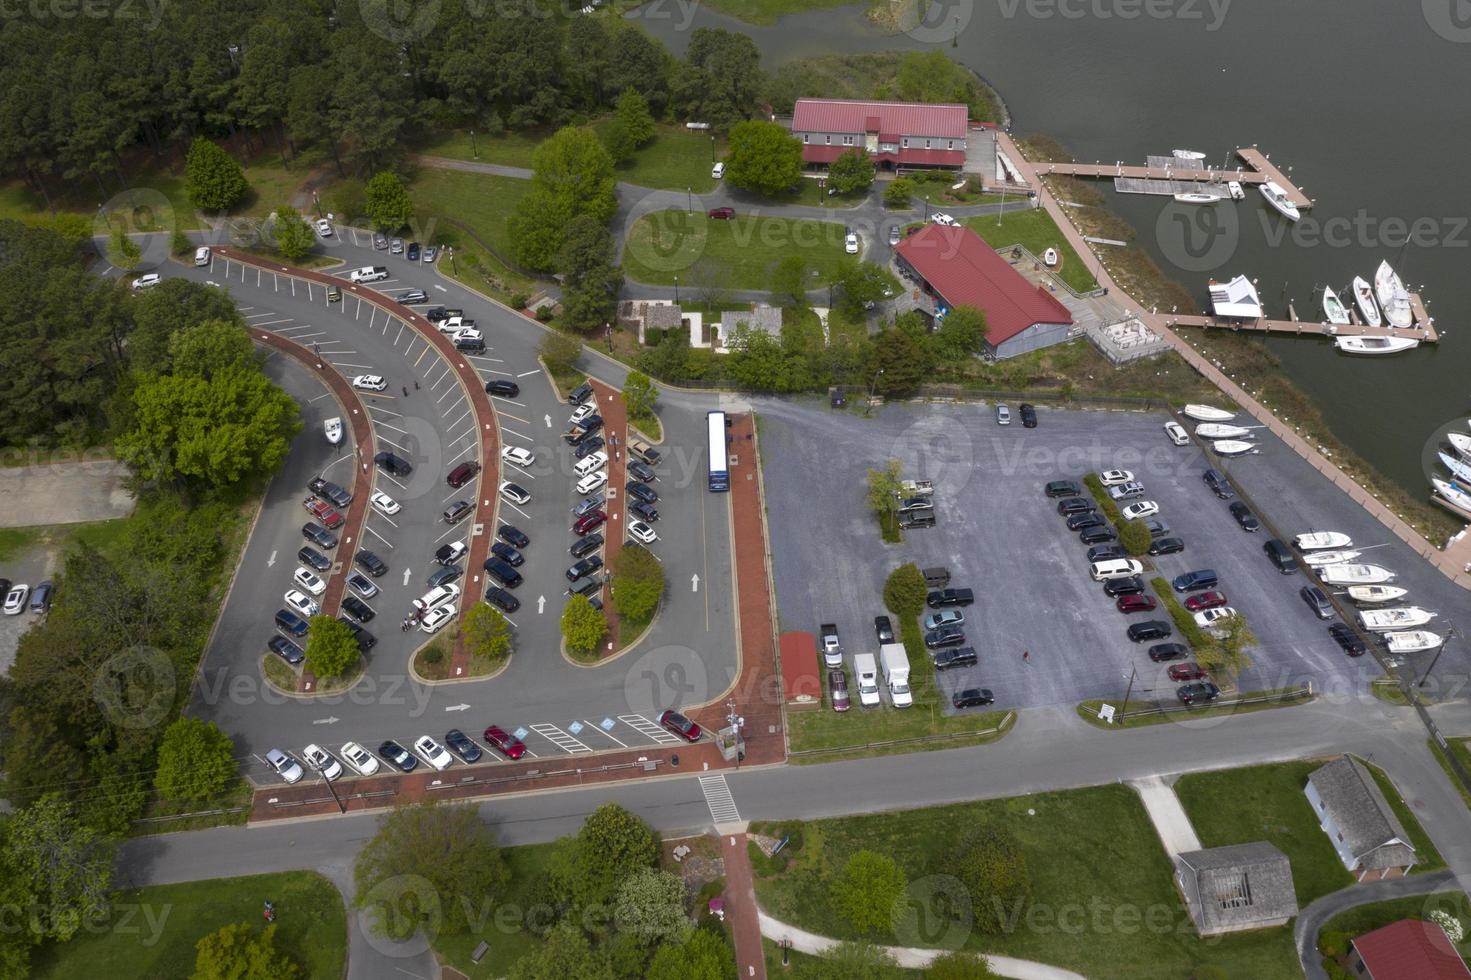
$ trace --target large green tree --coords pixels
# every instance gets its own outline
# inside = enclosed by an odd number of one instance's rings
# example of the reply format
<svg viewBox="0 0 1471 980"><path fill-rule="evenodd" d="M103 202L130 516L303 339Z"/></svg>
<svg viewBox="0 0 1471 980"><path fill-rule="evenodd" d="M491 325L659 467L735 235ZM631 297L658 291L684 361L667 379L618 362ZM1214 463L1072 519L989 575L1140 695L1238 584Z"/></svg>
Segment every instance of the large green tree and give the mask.
<svg viewBox="0 0 1471 980"><path fill-rule="evenodd" d="M342 621L327 615L311 616L310 628L304 653L306 666L318 677L342 677L359 662L361 655L359 645L351 629Z"/></svg>
<svg viewBox="0 0 1471 980"><path fill-rule="evenodd" d="M22 881L28 882L35 908L45 909L46 915L28 917L24 927L44 939L70 940L86 920L95 920L108 910L115 845L78 820L72 806L58 797L49 795L5 818L4 835L7 860Z"/></svg>
<svg viewBox="0 0 1471 980"><path fill-rule="evenodd" d="M639 870L656 868L659 850L658 837L644 821L615 803L605 803L589 815L576 836L558 843L550 868L551 877L564 902L576 909L610 905L623 881Z"/></svg>
<svg viewBox="0 0 1471 980"><path fill-rule="evenodd" d="M414 207L407 189L397 173L390 171L376 173L367 183L365 191L365 204L367 215L377 229L386 232L396 232L408 225L414 215Z"/></svg>
<svg viewBox="0 0 1471 980"><path fill-rule="evenodd" d="M227 320L208 320L180 329L170 337L168 345L168 363L172 365L175 374L196 375L208 380L233 370L244 371L259 370L259 358L248 331L234 318Z"/></svg>
<svg viewBox="0 0 1471 980"><path fill-rule="evenodd" d="M554 267L569 224L577 216L586 216L604 226L617 210L612 158L593 130L586 127L565 127L539 145L533 155L532 187L508 222L518 260L532 269L544 270Z"/></svg>
<svg viewBox="0 0 1471 980"><path fill-rule="evenodd" d="M937 358L953 363L962 363L977 354L980 350L988 329L985 312L975 307L962 305L952 308L939 322L936 330L931 336L931 346Z"/></svg>
<svg viewBox="0 0 1471 980"><path fill-rule="evenodd" d="M847 260L839 269L833 283L838 295L838 306L850 315L861 315L864 310L884 299L891 286L892 276L876 263Z"/></svg>
<svg viewBox="0 0 1471 980"><path fill-rule="evenodd" d="M887 396L903 396L911 394L929 377L932 367L932 360L923 343L923 339L900 327L883 330L874 341L871 358L872 374L875 379L874 388L880 394Z"/></svg>
<svg viewBox="0 0 1471 980"><path fill-rule="evenodd" d="M594 607L584 595L573 595L568 600L561 616L560 623L561 636L569 651L575 656L586 658L594 654L607 630L607 622L602 613Z"/></svg>
<svg viewBox="0 0 1471 980"><path fill-rule="evenodd" d="M315 244L315 236L311 227L293 207L281 206L274 213L270 229L278 252L289 261L298 261L307 255Z"/></svg>
<svg viewBox="0 0 1471 980"><path fill-rule="evenodd" d="M516 961L510 972L510 980L607 980L612 975L605 959L591 944L585 932L575 922L565 921L555 926L543 941Z"/></svg>
<svg viewBox="0 0 1471 980"><path fill-rule="evenodd" d="M736 975L734 956L729 944L713 931L701 928L692 931L681 944L664 943L659 946L647 970L647 980L725 980Z"/></svg>
<svg viewBox="0 0 1471 980"><path fill-rule="evenodd" d="M752 120L737 124L730 131L725 180L734 186L768 196L790 191L802 178L802 143L781 125L763 120Z"/></svg>
<svg viewBox="0 0 1471 980"><path fill-rule="evenodd" d="M289 955L275 947L276 924L272 923L259 930L244 922L224 926L198 940L195 969L189 980L293 980L301 975L300 967Z"/></svg>
<svg viewBox="0 0 1471 980"><path fill-rule="evenodd" d="M640 147L652 140L655 134L655 124L650 109L648 99L636 89L629 88L624 90L618 99L615 108L615 119L620 122L635 147Z"/></svg>
<svg viewBox="0 0 1471 980"><path fill-rule="evenodd" d="M890 856L868 850L859 850L849 858L830 887L834 909L858 932L871 934L888 931L892 926L894 906L906 895L907 883L903 872Z"/></svg>
<svg viewBox="0 0 1471 980"><path fill-rule="evenodd" d="M862 147L855 147L846 151L830 164L828 172L827 182L830 187L843 194L854 193L866 190L871 186L875 177L875 166L866 149Z"/></svg>
<svg viewBox="0 0 1471 980"><path fill-rule="evenodd" d="M635 870L618 885L614 909L614 921L619 932L634 936L643 946L680 942L693 927L686 909L687 891L683 878L670 872L654 868L643 867Z"/></svg>
<svg viewBox="0 0 1471 980"><path fill-rule="evenodd" d="M239 325L243 324L230 291L180 278L169 278L159 286L136 295L132 300L133 329L127 341L130 364L134 371L168 373L173 369L173 336L195 326L211 321L223 321Z"/></svg>
<svg viewBox="0 0 1471 980"><path fill-rule="evenodd" d="M630 371L625 379L621 393L621 397L631 418L643 416L652 416L658 397L658 390L647 374L639 371Z"/></svg>
<svg viewBox="0 0 1471 980"><path fill-rule="evenodd" d="M203 803L215 798L236 778L238 771L232 740L212 722L186 716L178 718L166 730L159 746L155 788L164 799L179 803Z"/></svg>
<svg viewBox="0 0 1471 980"><path fill-rule="evenodd" d="M512 648L512 638L509 622L500 610L485 603L475 603L466 615L462 627L462 636L473 655L498 664L508 657Z"/></svg>
<svg viewBox="0 0 1471 980"><path fill-rule="evenodd" d="M923 611L928 591L923 574L917 565L911 562L898 567L887 577L883 593L886 608L903 619L913 619Z"/></svg>
<svg viewBox="0 0 1471 980"><path fill-rule="evenodd" d="M616 320L618 297L624 282L622 270L615 261L613 240L603 223L588 215L579 215L571 220L565 228L556 266L562 275L564 316L571 327L586 332L600 329Z"/></svg>
<svg viewBox="0 0 1471 980"><path fill-rule="evenodd" d="M684 63L676 68L672 82L672 97L678 113L722 128L738 120L749 119L756 110L765 79L760 67L760 54L753 39L744 33L717 28L698 28L691 35Z"/></svg>
<svg viewBox="0 0 1471 980"><path fill-rule="evenodd" d="M249 189L243 170L238 162L216 143L203 137L195 139L189 150L185 164L185 185L191 204L205 211L219 211L228 209L239 203Z"/></svg>
<svg viewBox="0 0 1471 980"><path fill-rule="evenodd" d="M612 598L613 605L621 616L636 623L649 621L657 609L666 589L666 579L662 563L648 550L638 545L626 544L614 560Z"/></svg>

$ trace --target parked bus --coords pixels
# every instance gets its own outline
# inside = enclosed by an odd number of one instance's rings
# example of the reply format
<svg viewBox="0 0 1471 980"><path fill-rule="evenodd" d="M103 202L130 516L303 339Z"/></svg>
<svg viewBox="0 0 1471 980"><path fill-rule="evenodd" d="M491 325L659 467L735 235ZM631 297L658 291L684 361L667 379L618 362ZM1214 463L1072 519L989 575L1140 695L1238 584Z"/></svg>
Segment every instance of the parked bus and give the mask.
<svg viewBox="0 0 1471 980"><path fill-rule="evenodd" d="M729 477L725 413L720 411L707 412L708 451L709 455L709 491L714 492L725 492L729 490Z"/></svg>

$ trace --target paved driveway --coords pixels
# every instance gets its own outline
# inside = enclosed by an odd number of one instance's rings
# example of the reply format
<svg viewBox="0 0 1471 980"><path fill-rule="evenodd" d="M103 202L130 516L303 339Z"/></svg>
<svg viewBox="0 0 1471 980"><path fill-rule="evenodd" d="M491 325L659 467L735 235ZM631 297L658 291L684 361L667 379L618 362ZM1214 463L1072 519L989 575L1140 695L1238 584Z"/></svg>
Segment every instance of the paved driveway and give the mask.
<svg viewBox="0 0 1471 980"><path fill-rule="evenodd" d="M0 468L0 499L6 502L0 521L2 527L19 527L103 521L127 516L134 507L134 497L123 484L129 472L125 464L112 459L97 459Z"/></svg>

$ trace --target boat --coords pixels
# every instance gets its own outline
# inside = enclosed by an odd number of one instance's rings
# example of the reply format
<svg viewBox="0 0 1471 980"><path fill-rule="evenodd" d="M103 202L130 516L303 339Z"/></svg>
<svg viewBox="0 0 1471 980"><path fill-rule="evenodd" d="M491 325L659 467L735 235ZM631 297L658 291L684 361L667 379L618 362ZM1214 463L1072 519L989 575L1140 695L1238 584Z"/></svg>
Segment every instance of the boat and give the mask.
<svg viewBox="0 0 1471 980"><path fill-rule="evenodd" d="M1436 453L1440 460L1459 481L1464 481L1467 485L1471 485L1471 464L1457 459L1443 452Z"/></svg>
<svg viewBox="0 0 1471 980"><path fill-rule="evenodd" d="M1268 181L1259 187L1260 193L1272 207L1289 220L1294 222L1298 221L1301 215L1297 205L1293 203L1285 189L1273 181Z"/></svg>
<svg viewBox="0 0 1471 980"><path fill-rule="evenodd" d="M1378 565L1366 564L1340 563L1316 568L1317 576L1326 584L1343 585L1363 585L1382 584L1392 581L1397 574Z"/></svg>
<svg viewBox="0 0 1471 980"><path fill-rule="evenodd" d="M1055 267L1058 263L1058 254L1055 248L1048 247L1045 251L1043 257L1044 264L1049 267Z"/></svg>
<svg viewBox="0 0 1471 980"><path fill-rule="evenodd" d="M1452 509L1471 518L1471 491L1467 490L1454 481L1449 482L1432 477L1431 482L1435 490L1437 499L1448 505Z"/></svg>
<svg viewBox="0 0 1471 980"><path fill-rule="evenodd" d="M1332 549L1345 548L1352 545L1352 540L1349 535L1339 532L1327 531L1329 532L1311 532L1297 535L1293 540L1296 547L1304 551L1323 549Z"/></svg>
<svg viewBox="0 0 1471 980"><path fill-rule="evenodd" d="M1377 327L1382 325L1382 320L1371 286L1361 277L1355 277L1352 286L1356 304L1365 325Z"/></svg>
<svg viewBox="0 0 1471 980"><path fill-rule="evenodd" d="M1253 438L1253 430L1247 427L1217 423L1204 423L1196 426L1195 434L1206 439L1244 439Z"/></svg>
<svg viewBox="0 0 1471 980"><path fill-rule="evenodd" d="M1187 192L1173 195L1175 202L1184 204L1199 205L1215 204L1224 199L1219 195L1207 192Z"/></svg>
<svg viewBox="0 0 1471 980"><path fill-rule="evenodd" d="M1408 590L1402 587L1383 585L1368 585L1364 586L1351 586L1346 591L1350 599L1356 603L1363 604L1375 604L1396 601L1408 594Z"/></svg>
<svg viewBox="0 0 1471 980"><path fill-rule="evenodd" d="M1205 154L1198 151L1174 149L1171 155L1177 159L1198 162L1205 160Z"/></svg>
<svg viewBox="0 0 1471 980"><path fill-rule="evenodd" d="M1359 557L1362 552L1355 550L1327 550L1308 553L1303 556L1303 561L1310 566L1317 567L1350 562Z"/></svg>
<svg viewBox="0 0 1471 980"><path fill-rule="evenodd" d="M1219 317L1253 320L1260 319L1263 315L1263 308L1254 284L1245 275L1239 275L1224 284L1212 279L1208 281L1208 291L1213 314ZM1203 421L1217 421L1214 419L1206 419Z"/></svg>
<svg viewBox="0 0 1471 980"><path fill-rule="evenodd" d="M1433 632L1422 630L1409 630L1411 631L1385 633L1384 638L1389 652L1396 654L1406 654L1437 649L1443 642L1443 637Z"/></svg>
<svg viewBox="0 0 1471 980"><path fill-rule="evenodd" d="M1453 448L1465 459L1471 460L1471 437L1455 432L1449 432L1447 437Z"/></svg>
<svg viewBox="0 0 1471 980"><path fill-rule="evenodd" d="M1181 413L1198 422L1226 422L1235 418L1236 413L1201 404L1186 404Z"/></svg>
<svg viewBox="0 0 1471 980"><path fill-rule="evenodd" d="M1217 440L1212 443L1212 448L1217 455L1224 457L1231 457L1257 453L1261 451L1253 444L1248 442L1236 440Z"/></svg>
<svg viewBox="0 0 1471 980"><path fill-rule="evenodd" d="M1336 338L1335 345L1341 353L1362 355L1385 355L1399 353L1416 348L1419 344L1418 339L1403 337L1362 336L1342 336Z"/></svg>
<svg viewBox="0 0 1471 980"><path fill-rule="evenodd" d="M1352 323L1349 312L1333 289L1325 285L1322 295L1321 304L1324 315L1331 324L1346 325Z"/></svg>
<svg viewBox="0 0 1471 980"><path fill-rule="evenodd" d="M1412 606L1373 610L1363 610L1357 614L1362 628L1378 632L1387 632L1396 630L1413 629L1428 624L1436 614L1419 607Z"/></svg>
<svg viewBox="0 0 1471 980"><path fill-rule="evenodd" d="M1381 261L1375 273L1375 295L1387 321L1392 327L1407 328L1413 326L1413 317L1408 293L1400 278L1387 261Z"/></svg>
<svg viewBox="0 0 1471 980"><path fill-rule="evenodd" d="M341 443L343 438L343 427L341 418L335 417L324 421L324 433L327 440L331 445L337 445Z"/></svg>
<svg viewBox="0 0 1471 980"><path fill-rule="evenodd" d="M1244 199L1245 195L1241 182L1232 180L1227 182L1228 192L1233 200L1240 200Z"/></svg>

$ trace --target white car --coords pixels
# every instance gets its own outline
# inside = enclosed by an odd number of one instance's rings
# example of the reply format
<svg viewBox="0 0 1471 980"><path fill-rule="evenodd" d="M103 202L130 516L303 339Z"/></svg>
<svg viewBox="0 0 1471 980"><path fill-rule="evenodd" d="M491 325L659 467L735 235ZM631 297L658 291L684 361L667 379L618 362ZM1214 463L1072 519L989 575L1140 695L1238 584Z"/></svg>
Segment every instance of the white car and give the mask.
<svg viewBox="0 0 1471 980"><path fill-rule="evenodd" d="M161 275L156 273L149 273L134 279L130 286L134 290L144 290L161 284L162 280Z"/></svg>
<svg viewBox="0 0 1471 980"><path fill-rule="evenodd" d="M447 605L434 608L425 614L421 621L421 629L427 633L432 634L436 633L455 617L455 608Z"/></svg>
<svg viewBox="0 0 1471 980"><path fill-rule="evenodd" d="M425 762L437 770L443 770L452 764L453 758L447 750L430 736L426 735L415 740L413 744L414 751Z"/></svg>
<svg viewBox="0 0 1471 980"><path fill-rule="evenodd" d="M531 495L523 488L516 484L504 480L499 487L500 496L513 503L520 505L528 504L531 500Z"/></svg>
<svg viewBox="0 0 1471 980"><path fill-rule="evenodd" d="M370 502L375 509L386 516L396 515L401 509L401 505L387 494L381 491L374 491L370 498Z"/></svg>
<svg viewBox="0 0 1471 980"><path fill-rule="evenodd" d="M194 262L196 267L202 267L209 266L211 261L211 249L207 246L201 246L196 250Z"/></svg>
<svg viewBox="0 0 1471 980"><path fill-rule="evenodd" d="M370 776L376 773L379 768L379 761L358 743L350 741L341 747L341 753L343 757L352 768L361 775Z"/></svg>
<svg viewBox="0 0 1471 980"><path fill-rule="evenodd" d="M31 587L25 584L18 584L10 588L4 599L3 611L5 615L18 615L25 610Z"/></svg>
<svg viewBox="0 0 1471 980"><path fill-rule="evenodd" d="M318 603L298 590L293 589L287 591L284 595L285 604L305 618L318 615L321 611Z"/></svg>
<svg viewBox="0 0 1471 980"><path fill-rule="evenodd" d="M466 341L471 342L484 340L483 332L473 327L467 327L458 330L452 335L452 339L456 342Z"/></svg>
<svg viewBox="0 0 1471 980"><path fill-rule="evenodd" d="M474 321L468 321L462 316L453 316L436 322L435 325L439 331L446 334L453 335L460 331L474 327Z"/></svg>
<svg viewBox="0 0 1471 980"><path fill-rule="evenodd" d="M334 232L331 222L326 219L319 219L313 224L318 235L322 237L332 237Z"/></svg>
<svg viewBox="0 0 1471 980"><path fill-rule="evenodd" d="M952 216L947 213L941 212L934 212L931 216L932 222L946 226L957 226L958 222Z"/></svg>
<svg viewBox="0 0 1471 980"><path fill-rule="evenodd" d="M265 759L267 765L289 784L299 781L303 775L303 771L300 765L290 755L279 749L272 749L267 752Z"/></svg>
<svg viewBox="0 0 1471 980"><path fill-rule="evenodd" d="M297 585L313 596L320 596L326 591L326 583L312 571L304 567L298 567L294 573L293 578Z"/></svg>
<svg viewBox="0 0 1471 980"><path fill-rule="evenodd" d="M650 544L658 539L657 534L649 524L639 520L634 520L627 525L628 535L642 544Z"/></svg>
<svg viewBox="0 0 1471 980"><path fill-rule="evenodd" d="M414 607L421 611L428 611L440 606L453 603L460 595L460 588L453 584L446 584L437 587L413 601Z"/></svg>
<svg viewBox="0 0 1471 980"><path fill-rule="evenodd" d="M535 454L524 447L511 446L504 446L501 452L502 463L508 463L523 467L529 467L535 463Z"/></svg>
<svg viewBox="0 0 1471 980"><path fill-rule="evenodd" d="M321 774L326 780L333 780L342 775L343 770L339 761L329 752L318 745L314 743L306 746L303 752L304 757L309 766Z"/></svg>
<svg viewBox="0 0 1471 980"><path fill-rule="evenodd" d="M587 418L596 413L598 409L596 403L586 403L578 406L574 411L569 418L569 425L577 425Z"/></svg>
<svg viewBox="0 0 1471 980"><path fill-rule="evenodd" d="M372 375L360 375L353 378L351 383L354 388L367 391L380 392L386 390L387 385L386 381L382 376Z"/></svg>
<svg viewBox="0 0 1471 980"><path fill-rule="evenodd" d="M856 234L850 233L845 236L845 252L848 254L857 254L859 250L859 240Z"/></svg>
<svg viewBox="0 0 1471 980"><path fill-rule="evenodd" d="M1214 635L1220 633L1225 625L1223 621L1236 616L1236 609L1228 606L1199 611L1193 614L1194 621L1201 627Z"/></svg>
<svg viewBox="0 0 1471 980"><path fill-rule="evenodd" d="M725 169L724 161L715 163L712 169L711 175L713 179L722 179Z"/></svg>
<svg viewBox="0 0 1471 980"><path fill-rule="evenodd" d="M588 495L607 482L607 475L606 470L600 469L589 473L578 480L575 487L577 494Z"/></svg>
<svg viewBox="0 0 1471 980"><path fill-rule="evenodd" d="M1144 500L1126 506L1119 511L1124 520L1136 520L1154 516L1159 513L1159 507L1156 502L1149 500Z"/></svg>
<svg viewBox="0 0 1471 980"><path fill-rule="evenodd" d="M1174 421L1171 421L1164 424L1164 429L1168 437L1173 444L1177 446L1185 446L1190 444L1190 438L1184 428Z"/></svg>
<svg viewBox="0 0 1471 980"><path fill-rule="evenodd" d="M1100 481L1105 488L1130 482L1134 480L1134 475L1131 471L1119 469L1104 471L1100 476Z"/></svg>
<svg viewBox="0 0 1471 980"><path fill-rule="evenodd" d="M604 468L607 464L609 459L607 451L599 450L594 452L576 464L576 471L582 473Z"/></svg>

